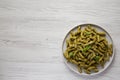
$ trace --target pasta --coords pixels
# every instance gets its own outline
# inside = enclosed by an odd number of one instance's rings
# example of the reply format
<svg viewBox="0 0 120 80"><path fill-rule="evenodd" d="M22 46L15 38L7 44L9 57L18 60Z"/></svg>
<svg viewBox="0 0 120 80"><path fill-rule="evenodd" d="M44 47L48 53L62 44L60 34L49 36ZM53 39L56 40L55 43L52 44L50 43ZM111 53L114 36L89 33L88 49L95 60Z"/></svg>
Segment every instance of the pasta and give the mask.
<svg viewBox="0 0 120 80"><path fill-rule="evenodd" d="M113 51L112 44L108 43L107 39L106 38L106 34L103 32L99 32L94 28L90 25L88 25L83 29L79 26L78 25L77 31L72 31L70 32L70 36L66 41L66 49L64 53L64 57L66 58L68 62L70 62L78 66L78 70L81 74L83 71L88 74L95 72L96 72L100 71L98 70L98 66L102 66L104 69L104 65L108 60L109 62L110 57L111 57L113 52L111 51Z"/></svg>

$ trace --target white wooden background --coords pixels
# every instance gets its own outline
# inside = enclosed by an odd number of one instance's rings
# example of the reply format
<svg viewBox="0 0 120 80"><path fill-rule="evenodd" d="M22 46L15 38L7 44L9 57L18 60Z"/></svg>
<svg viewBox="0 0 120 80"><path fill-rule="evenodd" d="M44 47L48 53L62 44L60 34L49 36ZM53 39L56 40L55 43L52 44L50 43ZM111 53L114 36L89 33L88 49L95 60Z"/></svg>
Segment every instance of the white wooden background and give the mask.
<svg viewBox="0 0 120 80"><path fill-rule="evenodd" d="M119 80L120 78L120 0L0 0L0 80L90 80ZM111 66L102 74L101 74L97 77L93 77L92 79L88 78L83 78L80 76L72 72L68 69L64 63L62 54L61 50L62 44L62 42L67 32L72 28L77 25L81 24L83 23L91 23L96 24L101 26L109 32L113 39L116 49L115 58Z"/></svg>

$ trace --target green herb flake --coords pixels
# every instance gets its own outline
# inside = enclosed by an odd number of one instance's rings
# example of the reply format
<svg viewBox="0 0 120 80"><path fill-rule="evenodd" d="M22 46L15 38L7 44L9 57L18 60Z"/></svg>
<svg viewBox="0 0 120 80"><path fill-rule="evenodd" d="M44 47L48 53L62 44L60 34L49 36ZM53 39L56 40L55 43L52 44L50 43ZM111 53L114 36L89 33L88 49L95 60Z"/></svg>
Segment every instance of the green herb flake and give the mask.
<svg viewBox="0 0 120 80"><path fill-rule="evenodd" d="M85 32L86 35L90 35L92 33L90 32Z"/></svg>
<svg viewBox="0 0 120 80"><path fill-rule="evenodd" d="M100 57L101 56L97 56L93 59L95 59L95 61L99 61Z"/></svg>
<svg viewBox="0 0 120 80"><path fill-rule="evenodd" d="M69 55L69 57L73 57L73 52L70 52Z"/></svg>
<svg viewBox="0 0 120 80"><path fill-rule="evenodd" d="M89 46L88 44L84 49L83 47L83 52L85 52L91 48L90 44Z"/></svg>

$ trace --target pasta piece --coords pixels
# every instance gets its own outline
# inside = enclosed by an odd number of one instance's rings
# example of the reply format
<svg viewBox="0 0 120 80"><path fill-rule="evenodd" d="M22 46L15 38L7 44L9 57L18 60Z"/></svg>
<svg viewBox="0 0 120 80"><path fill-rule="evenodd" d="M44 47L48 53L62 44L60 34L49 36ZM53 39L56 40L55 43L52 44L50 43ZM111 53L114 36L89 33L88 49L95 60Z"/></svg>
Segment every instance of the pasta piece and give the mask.
<svg viewBox="0 0 120 80"><path fill-rule="evenodd" d="M96 62L93 60L89 63L89 67L90 66Z"/></svg>
<svg viewBox="0 0 120 80"><path fill-rule="evenodd" d="M82 68L80 68L82 67L78 68L78 70L81 74L82 72Z"/></svg>
<svg viewBox="0 0 120 80"><path fill-rule="evenodd" d="M90 68L89 66L87 70L89 70L89 71L97 68L94 66L90 66Z"/></svg>
<svg viewBox="0 0 120 80"><path fill-rule="evenodd" d="M99 32L98 35L103 36L107 35L103 32Z"/></svg>
<svg viewBox="0 0 120 80"><path fill-rule="evenodd" d="M90 74L90 71L86 70L84 70L85 73Z"/></svg>

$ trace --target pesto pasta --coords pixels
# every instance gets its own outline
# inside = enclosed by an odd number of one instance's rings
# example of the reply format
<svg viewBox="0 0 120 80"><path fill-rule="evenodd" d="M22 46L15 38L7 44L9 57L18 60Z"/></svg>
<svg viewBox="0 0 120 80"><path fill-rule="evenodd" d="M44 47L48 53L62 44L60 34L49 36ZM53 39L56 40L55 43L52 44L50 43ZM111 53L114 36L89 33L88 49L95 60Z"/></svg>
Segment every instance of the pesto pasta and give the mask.
<svg viewBox="0 0 120 80"><path fill-rule="evenodd" d="M71 31L69 37L66 41L66 50L64 52L64 56L67 60L67 61L76 65L77 65L78 69L78 70L80 73L84 72L88 74L90 74L94 72L98 72L99 71L98 66L100 66L104 68L105 63L109 60L112 55L113 51L112 44L108 42L108 40L106 38L106 33L104 32L100 32L96 30L97 29L91 26L93 25L88 25L84 28L80 26L77 26L77 31Z"/></svg>

